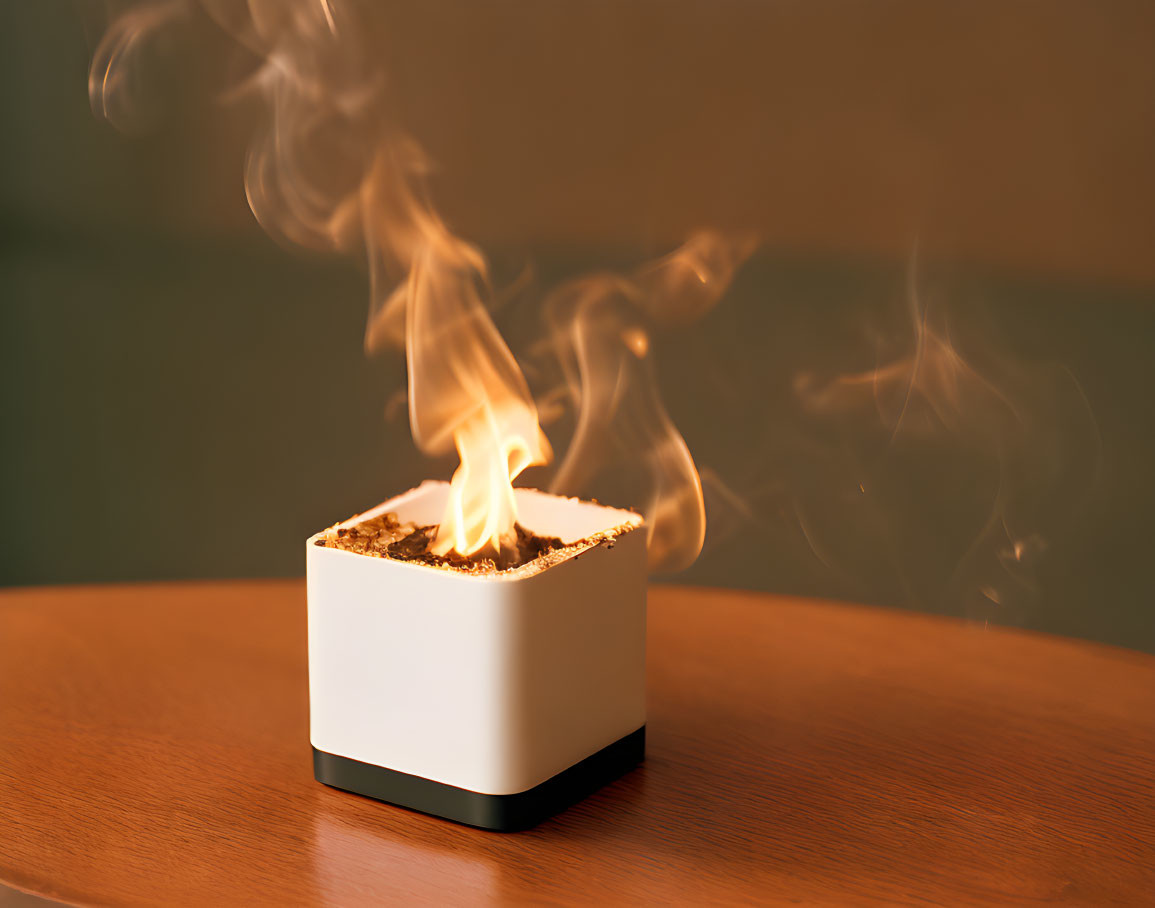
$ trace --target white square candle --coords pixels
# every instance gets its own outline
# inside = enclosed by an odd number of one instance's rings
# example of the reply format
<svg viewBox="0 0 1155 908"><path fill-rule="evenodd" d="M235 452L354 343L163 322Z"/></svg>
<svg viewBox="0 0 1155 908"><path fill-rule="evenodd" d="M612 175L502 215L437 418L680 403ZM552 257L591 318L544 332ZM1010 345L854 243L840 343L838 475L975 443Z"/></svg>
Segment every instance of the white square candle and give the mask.
<svg viewBox="0 0 1155 908"><path fill-rule="evenodd" d="M307 543L308 628L311 734L317 779L328 784L462 822L494 829L525 828L635 766L644 753L646 542L638 514L528 489L516 489L519 523L541 536L557 536L568 546L509 571L474 573L366 555L319 544L321 533ZM440 521L450 488L444 482L428 482L338 526L350 526L391 511L403 523L430 525Z"/></svg>

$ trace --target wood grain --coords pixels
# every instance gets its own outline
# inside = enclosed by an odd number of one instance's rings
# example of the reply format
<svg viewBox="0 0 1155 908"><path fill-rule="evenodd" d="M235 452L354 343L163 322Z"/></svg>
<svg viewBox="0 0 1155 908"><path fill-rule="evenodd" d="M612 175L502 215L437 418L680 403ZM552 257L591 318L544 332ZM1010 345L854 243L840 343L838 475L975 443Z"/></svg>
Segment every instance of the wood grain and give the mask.
<svg viewBox="0 0 1155 908"><path fill-rule="evenodd" d="M5 591L0 601L0 881L66 901L103 904L670 903L874 902L1140 904L1155 894L1155 659L1129 651L915 615L742 593L660 587L651 591L649 757L643 768L527 834L503 835L468 829L323 787L312 780L308 745L303 585L293 580Z"/></svg>

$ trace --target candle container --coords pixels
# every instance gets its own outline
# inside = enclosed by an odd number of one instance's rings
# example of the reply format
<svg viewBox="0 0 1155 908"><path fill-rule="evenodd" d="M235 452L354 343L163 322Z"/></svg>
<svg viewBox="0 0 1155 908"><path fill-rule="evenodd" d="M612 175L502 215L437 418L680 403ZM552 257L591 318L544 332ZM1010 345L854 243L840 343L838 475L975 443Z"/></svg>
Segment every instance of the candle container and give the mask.
<svg viewBox="0 0 1155 908"><path fill-rule="evenodd" d="M528 828L621 775L644 758L646 541L638 514L526 489L515 490L521 523L539 535L559 537L568 547L514 569L484 575L361 554L319 544L320 533L307 542L309 689L315 778L328 785L473 826L505 831ZM448 496L448 483L428 482L338 526L349 526L390 511L402 522L425 526L439 522Z"/></svg>

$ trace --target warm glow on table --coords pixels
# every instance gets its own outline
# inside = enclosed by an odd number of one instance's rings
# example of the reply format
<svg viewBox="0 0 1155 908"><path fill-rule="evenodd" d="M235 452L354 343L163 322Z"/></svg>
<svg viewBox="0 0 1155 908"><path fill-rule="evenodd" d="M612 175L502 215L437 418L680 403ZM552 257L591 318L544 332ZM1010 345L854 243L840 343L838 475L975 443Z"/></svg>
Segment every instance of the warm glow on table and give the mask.
<svg viewBox="0 0 1155 908"><path fill-rule="evenodd" d="M648 759L643 767L533 831L505 836L469 829L325 788L312 780L307 724L304 587L298 580L14 590L0 596L0 882L65 900L106 904L430 903L864 901L1141 903L1155 891L1155 657L1109 647L910 614L738 592L661 587L650 591Z"/></svg>

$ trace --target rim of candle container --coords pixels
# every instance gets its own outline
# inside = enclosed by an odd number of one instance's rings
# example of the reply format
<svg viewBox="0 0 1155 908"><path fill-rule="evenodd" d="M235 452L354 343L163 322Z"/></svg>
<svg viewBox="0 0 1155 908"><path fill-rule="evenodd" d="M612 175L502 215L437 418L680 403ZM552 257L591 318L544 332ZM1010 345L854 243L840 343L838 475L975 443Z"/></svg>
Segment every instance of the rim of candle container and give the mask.
<svg viewBox="0 0 1155 908"><path fill-rule="evenodd" d="M421 571L433 571L465 580L489 582L510 582L540 575L606 543L611 543L644 526L644 518L635 511L606 505L596 501L561 495L530 487L516 487L515 492L527 492L576 503L619 515L622 521L610 527L545 554L517 567L503 571L483 572L468 572L445 566L365 554L325 545L324 550L355 558L368 558L404 568ZM448 482L441 480L425 480L420 484L369 509L332 525L308 538L307 545L311 546L334 530L355 526L380 515L397 509L413 498L429 493L431 486L449 486Z"/></svg>

